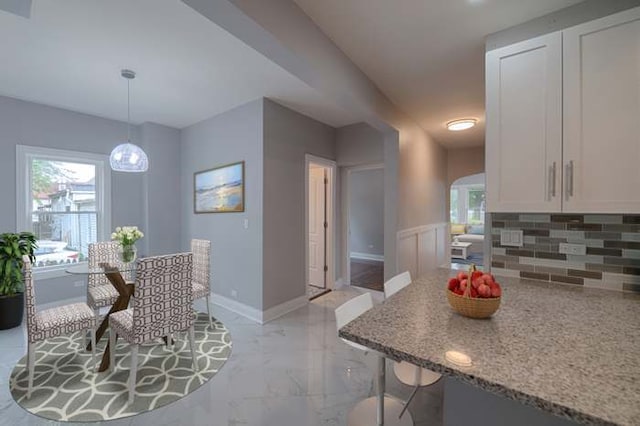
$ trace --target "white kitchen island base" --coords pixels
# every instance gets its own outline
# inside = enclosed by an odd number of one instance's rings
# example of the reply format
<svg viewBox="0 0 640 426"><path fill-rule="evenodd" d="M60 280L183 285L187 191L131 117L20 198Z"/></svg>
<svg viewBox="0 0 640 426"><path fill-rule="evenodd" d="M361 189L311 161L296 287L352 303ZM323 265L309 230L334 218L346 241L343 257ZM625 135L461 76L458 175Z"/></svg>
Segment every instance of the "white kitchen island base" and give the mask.
<svg viewBox="0 0 640 426"><path fill-rule="evenodd" d="M443 426L452 426L468 425L479 426L511 426L515 425L538 426L575 426L579 424L544 411L492 393L464 383L456 379L445 377L443 413Z"/></svg>

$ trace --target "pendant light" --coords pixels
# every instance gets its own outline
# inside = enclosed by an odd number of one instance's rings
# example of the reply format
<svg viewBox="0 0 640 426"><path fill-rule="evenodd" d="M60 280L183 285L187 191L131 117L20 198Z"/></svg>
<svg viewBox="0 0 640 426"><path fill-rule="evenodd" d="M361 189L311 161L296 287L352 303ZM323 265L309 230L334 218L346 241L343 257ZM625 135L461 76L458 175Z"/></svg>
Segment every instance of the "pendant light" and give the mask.
<svg viewBox="0 0 640 426"><path fill-rule="evenodd" d="M148 169L148 158L145 152L138 146L130 142L130 81L135 78L135 72L130 70L125 69L121 71L121 76L127 80L127 142L116 146L111 153L110 158L110 165L113 171L128 172L146 172Z"/></svg>

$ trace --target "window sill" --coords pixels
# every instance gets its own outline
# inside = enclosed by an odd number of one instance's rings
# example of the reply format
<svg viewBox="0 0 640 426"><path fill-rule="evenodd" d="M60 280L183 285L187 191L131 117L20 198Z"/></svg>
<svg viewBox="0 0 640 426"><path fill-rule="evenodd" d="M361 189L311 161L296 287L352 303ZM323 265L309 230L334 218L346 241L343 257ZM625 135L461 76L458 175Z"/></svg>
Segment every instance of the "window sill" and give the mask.
<svg viewBox="0 0 640 426"><path fill-rule="evenodd" d="M82 265L88 262L78 262L69 264L54 266L47 267L33 268L33 275L36 280L43 280L55 278L66 277L71 277L71 274L67 273L66 269L72 266Z"/></svg>

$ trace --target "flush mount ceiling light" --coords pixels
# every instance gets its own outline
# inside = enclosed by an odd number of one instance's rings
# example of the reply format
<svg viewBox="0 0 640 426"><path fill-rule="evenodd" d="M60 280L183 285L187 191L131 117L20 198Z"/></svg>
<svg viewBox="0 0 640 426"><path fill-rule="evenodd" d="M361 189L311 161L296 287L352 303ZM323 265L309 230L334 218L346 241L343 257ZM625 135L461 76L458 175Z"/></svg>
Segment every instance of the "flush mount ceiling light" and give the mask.
<svg viewBox="0 0 640 426"><path fill-rule="evenodd" d="M138 146L130 142L130 81L135 78L135 72L130 70L121 70L121 76L127 80L127 142L116 146L111 153L110 158L110 165L113 171L130 172L146 172L148 169L148 159L146 153Z"/></svg>
<svg viewBox="0 0 640 426"><path fill-rule="evenodd" d="M470 118L468 119L464 119L454 120L447 123L447 126L448 130L453 131L459 131L468 129L476 125L477 120L475 119Z"/></svg>

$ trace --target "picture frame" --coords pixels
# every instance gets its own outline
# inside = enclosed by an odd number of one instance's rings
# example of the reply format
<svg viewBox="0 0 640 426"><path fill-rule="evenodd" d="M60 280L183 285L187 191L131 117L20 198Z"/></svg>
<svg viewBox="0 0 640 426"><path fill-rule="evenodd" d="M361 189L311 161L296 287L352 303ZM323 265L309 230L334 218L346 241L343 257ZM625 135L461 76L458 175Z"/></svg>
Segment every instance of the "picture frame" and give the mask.
<svg viewBox="0 0 640 426"><path fill-rule="evenodd" d="M194 173L193 187L194 199L194 214L213 213L237 213L245 211L245 161L240 161L205 170L199 171Z"/></svg>

